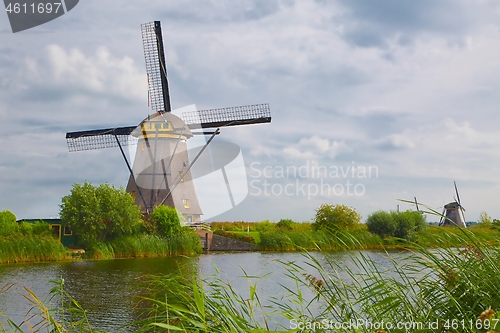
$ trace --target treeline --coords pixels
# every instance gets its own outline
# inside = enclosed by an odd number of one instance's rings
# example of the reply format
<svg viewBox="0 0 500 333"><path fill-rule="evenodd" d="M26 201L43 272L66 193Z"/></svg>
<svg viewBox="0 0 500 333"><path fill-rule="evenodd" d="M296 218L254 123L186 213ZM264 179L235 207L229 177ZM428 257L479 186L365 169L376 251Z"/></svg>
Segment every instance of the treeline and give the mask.
<svg viewBox="0 0 500 333"><path fill-rule="evenodd" d="M323 204L317 210L312 222L296 222L290 219L283 219L276 223L265 221L252 223L244 222L213 222L211 225L214 232L240 240L251 237L259 250L268 251L332 250L345 249L370 249L393 248L406 248L410 242L425 247L439 247L460 246L466 244L469 237L464 237L471 234L480 239L489 242L496 242L500 235L494 224L489 225L484 223L469 229L463 229L456 227L444 227L428 226L425 215L417 211L378 211L369 215L363 224L361 216L355 209L344 205Z"/></svg>

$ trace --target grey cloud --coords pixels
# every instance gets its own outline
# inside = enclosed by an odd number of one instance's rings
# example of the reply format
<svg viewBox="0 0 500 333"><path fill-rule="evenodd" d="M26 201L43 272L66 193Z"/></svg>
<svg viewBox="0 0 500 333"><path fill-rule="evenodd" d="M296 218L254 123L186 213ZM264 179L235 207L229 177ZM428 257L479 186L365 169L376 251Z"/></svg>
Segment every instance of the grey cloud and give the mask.
<svg viewBox="0 0 500 333"><path fill-rule="evenodd" d="M451 37L459 35L468 29L470 22L466 13L467 9L461 1L435 1L431 0L415 1L385 0L377 1L355 0L338 0L348 11L343 20L345 27L345 39L354 44L363 47L385 47L389 41L395 40L399 45L408 45L426 33L440 34Z"/></svg>

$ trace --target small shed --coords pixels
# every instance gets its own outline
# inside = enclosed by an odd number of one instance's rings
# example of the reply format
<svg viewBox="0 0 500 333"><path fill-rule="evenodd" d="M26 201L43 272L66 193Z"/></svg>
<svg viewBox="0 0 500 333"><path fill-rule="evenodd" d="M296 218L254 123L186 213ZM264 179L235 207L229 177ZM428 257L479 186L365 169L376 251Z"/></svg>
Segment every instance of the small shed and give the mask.
<svg viewBox="0 0 500 333"><path fill-rule="evenodd" d="M20 223L24 222L27 223L35 223L39 222L47 224L55 238L57 238L64 246L69 247L75 247L75 236L72 231L69 225L62 224L61 219L23 219L16 222Z"/></svg>

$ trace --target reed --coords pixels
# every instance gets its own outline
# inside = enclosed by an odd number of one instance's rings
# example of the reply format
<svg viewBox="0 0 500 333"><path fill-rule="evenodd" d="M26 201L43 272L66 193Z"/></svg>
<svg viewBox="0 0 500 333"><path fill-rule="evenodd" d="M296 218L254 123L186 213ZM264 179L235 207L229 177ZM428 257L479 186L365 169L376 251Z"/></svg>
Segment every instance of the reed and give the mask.
<svg viewBox="0 0 500 333"><path fill-rule="evenodd" d="M155 235L145 234L130 236L119 237L109 242L99 242L91 244L89 251L88 257L94 259L131 258L156 257L187 255L194 255L202 252L201 244L197 235L190 229L168 237L160 237Z"/></svg>
<svg viewBox="0 0 500 333"><path fill-rule="evenodd" d="M0 237L0 264L8 263L29 262L52 261L70 259L65 248L58 240L48 235L41 235L35 236L31 234L15 233L8 236Z"/></svg>

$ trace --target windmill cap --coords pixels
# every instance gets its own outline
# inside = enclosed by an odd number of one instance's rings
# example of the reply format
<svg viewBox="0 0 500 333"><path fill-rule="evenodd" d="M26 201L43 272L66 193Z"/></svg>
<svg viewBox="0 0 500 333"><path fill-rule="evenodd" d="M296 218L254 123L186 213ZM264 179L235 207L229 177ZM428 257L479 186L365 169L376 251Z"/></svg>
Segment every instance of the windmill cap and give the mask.
<svg viewBox="0 0 500 333"><path fill-rule="evenodd" d="M153 136L158 134L158 137L173 137L178 138L180 134L182 139L190 139L193 135L191 131L182 119L169 112L163 113L156 112L143 120L134 130L131 135L138 138L142 138L145 136Z"/></svg>

